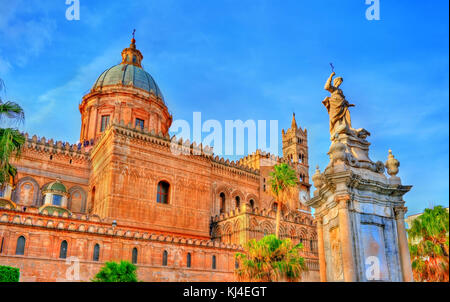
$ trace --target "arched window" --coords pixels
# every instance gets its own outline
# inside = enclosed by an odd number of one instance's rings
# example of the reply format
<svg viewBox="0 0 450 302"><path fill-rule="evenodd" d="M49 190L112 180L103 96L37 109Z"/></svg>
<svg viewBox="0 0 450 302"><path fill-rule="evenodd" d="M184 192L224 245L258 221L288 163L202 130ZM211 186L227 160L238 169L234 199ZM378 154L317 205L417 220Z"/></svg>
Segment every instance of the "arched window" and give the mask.
<svg viewBox="0 0 450 302"><path fill-rule="evenodd" d="M226 198L224 193L222 193L224 192L220 193L220 213L225 213L225 204Z"/></svg>
<svg viewBox="0 0 450 302"><path fill-rule="evenodd" d="M165 266L167 266L168 260L168 253L169 252L165 251L163 253L162 265Z"/></svg>
<svg viewBox="0 0 450 302"><path fill-rule="evenodd" d="M212 257L212 269L216 269L216 257L214 254Z"/></svg>
<svg viewBox="0 0 450 302"><path fill-rule="evenodd" d="M25 237L21 236L17 239L16 250L16 255L24 255L25 245L25 241L26 243Z"/></svg>
<svg viewBox="0 0 450 302"><path fill-rule="evenodd" d="M168 204L169 200L169 190L170 186L169 183L165 182L166 181L162 181L158 183L157 194L157 203Z"/></svg>
<svg viewBox="0 0 450 302"><path fill-rule="evenodd" d="M60 249L60 254L59 258L64 259L68 258L67 257L67 251L68 245L66 240L65 240L61 242Z"/></svg>
<svg viewBox="0 0 450 302"><path fill-rule="evenodd" d="M99 261L100 248L99 244L96 244L94 247L93 257L93 261Z"/></svg>
<svg viewBox="0 0 450 302"><path fill-rule="evenodd" d="M133 247L132 254L132 262L133 264L137 264L138 256L138 251L136 247L134 249Z"/></svg>
<svg viewBox="0 0 450 302"><path fill-rule="evenodd" d="M236 204L236 208L239 208L240 206L240 197L238 196L235 197Z"/></svg>
<svg viewBox="0 0 450 302"><path fill-rule="evenodd" d="M187 263L186 265L189 269L191 266L191 253L187 253Z"/></svg>
<svg viewBox="0 0 450 302"><path fill-rule="evenodd" d="M250 203L250 207L253 209L255 205L254 202L254 201L252 198L249 203Z"/></svg>

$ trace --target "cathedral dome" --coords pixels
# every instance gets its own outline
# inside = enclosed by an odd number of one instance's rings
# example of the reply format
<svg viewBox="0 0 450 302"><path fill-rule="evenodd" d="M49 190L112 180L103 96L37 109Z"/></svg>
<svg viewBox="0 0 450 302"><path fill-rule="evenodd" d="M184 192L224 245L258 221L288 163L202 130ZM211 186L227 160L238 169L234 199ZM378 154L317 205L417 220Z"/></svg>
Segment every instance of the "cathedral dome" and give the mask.
<svg viewBox="0 0 450 302"><path fill-rule="evenodd" d="M92 89L95 90L100 89L105 86L121 84L124 85L131 85L137 88L153 93L158 97L164 99L162 94L158 86L152 76L141 67L137 66L133 64L126 64L122 63L108 69L101 74L95 83Z"/></svg>
<svg viewBox="0 0 450 302"><path fill-rule="evenodd" d="M163 136L167 135L173 119L166 105L161 91L152 76L142 68L143 55L136 47L136 42L133 31L133 38L129 47L123 49L121 55L122 59L121 63L106 70L98 77L89 93L84 96L79 108L81 114L82 124L80 136L80 140L86 146L92 146L102 135L111 123L125 125L134 129L145 130Z"/></svg>

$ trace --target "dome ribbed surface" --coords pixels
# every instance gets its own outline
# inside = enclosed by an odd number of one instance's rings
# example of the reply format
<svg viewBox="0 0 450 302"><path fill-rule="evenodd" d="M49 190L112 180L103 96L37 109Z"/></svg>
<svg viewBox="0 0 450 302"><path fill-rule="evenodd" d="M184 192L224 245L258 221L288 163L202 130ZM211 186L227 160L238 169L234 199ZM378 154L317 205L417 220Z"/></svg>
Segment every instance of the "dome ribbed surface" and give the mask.
<svg viewBox="0 0 450 302"><path fill-rule="evenodd" d="M121 84L126 85L132 85L137 88L152 92L157 96L164 100L163 96L158 86L150 74L143 69L139 67L133 65L127 64L119 64L108 69L102 73L94 84L93 89L101 88L105 86Z"/></svg>

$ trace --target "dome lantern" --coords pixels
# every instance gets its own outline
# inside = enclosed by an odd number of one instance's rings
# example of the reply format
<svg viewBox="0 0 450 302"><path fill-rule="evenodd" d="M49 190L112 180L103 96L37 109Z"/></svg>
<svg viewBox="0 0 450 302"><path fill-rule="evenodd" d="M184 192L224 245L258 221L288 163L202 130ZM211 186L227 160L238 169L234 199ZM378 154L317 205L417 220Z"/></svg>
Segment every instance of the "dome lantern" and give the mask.
<svg viewBox="0 0 450 302"><path fill-rule="evenodd" d="M129 48L125 48L122 52L122 63L120 64L128 64L136 66L142 68L141 62L143 58L143 56L141 52L137 49L136 50L135 29L133 32L133 37L130 44Z"/></svg>

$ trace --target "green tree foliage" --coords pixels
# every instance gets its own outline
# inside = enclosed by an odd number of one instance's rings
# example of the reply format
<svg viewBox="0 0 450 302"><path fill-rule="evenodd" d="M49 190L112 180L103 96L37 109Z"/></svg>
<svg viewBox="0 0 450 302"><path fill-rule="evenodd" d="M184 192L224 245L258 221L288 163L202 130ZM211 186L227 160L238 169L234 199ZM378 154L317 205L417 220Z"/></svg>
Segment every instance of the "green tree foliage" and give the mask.
<svg viewBox="0 0 450 302"><path fill-rule="evenodd" d="M297 281L301 280L302 275L307 269L304 258L299 255L300 251L303 247L301 243L294 245L290 239L279 240L275 235L268 235L258 241L252 239L246 244L244 253L236 253L235 257L239 265L236 269L236 274L240 281L253 282Z"/></svg>
<svg viewBox="0 0 450 302"><path fill-rule="evenodd" d="M449 214L447 210L441 206L437 206L432 209L425 209L424 213L414 220L411 227L408 231L409 248L412 260L412 268L415 281L432 282L449 282Z"/></svg>
<svg viewBox="0 0 450 302"><path fill-rule="evenodd" d="M21 271L17 268L6 266L0 266L0 282L19 282L20 272Z"/></svg>
<svg viewBox="0 0 450 302"><path fill-rule="evenodd" d="M20 152L25 140L24 136L15 128L11 128L0 128L0 184L7 182L16 175L17 171L15 167L10 164L10 160L13 156L17 158L20 156ZM10 123L14 123L18 124L24 121L24 111L19 105L13 102L9 101L4 102L0 95L0 121L2 125L5 120ZM0 79L0 93L4 86L3 82Z"/></svg>
<svg viewBox="0 0 450 302"><path fill-rule="evenodd" d="M285 163L283 163L274 166L274 170L270 173L270 177L269 182L271 190L270 191L271 194L275 199L277 203L276 228L276 237L279 238L279 234L281 213L281 207L289 202L289 200L296 199L298 198L297 193L297 178L295 170Z"/></svg>
<svg viewBox="0 0 450 302"><path fill-rule="evenodd" d="M92 280L94 282L138 282L137 275L137 267L131 263L127 261L122 261L119 263L113 261L111 262L106 262L105 264Z"/></svg>

